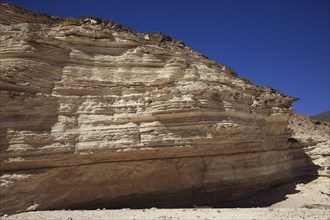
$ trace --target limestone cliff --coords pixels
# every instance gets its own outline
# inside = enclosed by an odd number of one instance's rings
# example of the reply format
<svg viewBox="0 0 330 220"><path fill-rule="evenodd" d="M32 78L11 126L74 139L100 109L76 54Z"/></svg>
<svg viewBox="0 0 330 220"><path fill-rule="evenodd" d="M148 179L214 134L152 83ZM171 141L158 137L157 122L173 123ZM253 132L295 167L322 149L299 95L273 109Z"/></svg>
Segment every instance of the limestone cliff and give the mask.
<svg viewBox="0 0 330 220"><path fill-rule="evenodd" d="M187 206L195 204L206 204L238 198L264 188L313 172L313 164L304 152L301 145L291 137L288 121L293 110L290 105L295 99L270 88L257 86L238 78L233 70L206 58L181 42L159 33L138 33L122 25L92 17L77 18L58 18L26 10L1 2L0 18L1 58L1 107L0 111L1 127L1 213L11 213L34 210L73 208L154 206L161 207Z"/></svg>
<svg viewBox="0 0 330 220"><path fill-rule="evenodd" d="M319 176L325 176L330 177L330 123L321 121L314 120L307 116L301 115L292 115L289 122L289 128L294 132L292 137L299 141L303 146L304 152L310 157L314 164L318 166L317 172ZM330 182L328 182L329 186L330 188Z"/></svg>

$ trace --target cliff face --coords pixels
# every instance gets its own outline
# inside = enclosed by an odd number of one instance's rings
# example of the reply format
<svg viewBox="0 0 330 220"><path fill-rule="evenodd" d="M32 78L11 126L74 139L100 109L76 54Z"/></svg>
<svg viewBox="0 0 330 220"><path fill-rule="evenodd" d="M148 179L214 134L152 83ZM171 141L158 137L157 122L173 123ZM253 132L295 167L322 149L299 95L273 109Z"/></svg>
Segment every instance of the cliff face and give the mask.
<svg viewBox="0 0 330 220"><path fill-rule="evenodd" d="M317 172L319 176L323 176L330 177L330 123L322 121L318 121L314 120L307 116L301 115L292 115L289 122L289 127L293 132L293 138L299 141L303 146L304 152L310 157L314 164L318 166Z"/></svg>
<svg viewBox="0 0 330 220"><path fill-rule="evenodd" d="M194 51L183 43L158 33L137 33L124 26L95 18L58 18L24 10L1 2L0 36L1 40L1 76L0 80L1 96L1 213L10 213L33 210L72 208L156 206L163 207L186 206L194 204L206 204L238 198L256 191L303 175L310 174L312 163L295 140L291 138L291 131L287 126L292 109L291 104L295 99L272 89L254 85L237 78L233 70L217 63Z"/></svg>

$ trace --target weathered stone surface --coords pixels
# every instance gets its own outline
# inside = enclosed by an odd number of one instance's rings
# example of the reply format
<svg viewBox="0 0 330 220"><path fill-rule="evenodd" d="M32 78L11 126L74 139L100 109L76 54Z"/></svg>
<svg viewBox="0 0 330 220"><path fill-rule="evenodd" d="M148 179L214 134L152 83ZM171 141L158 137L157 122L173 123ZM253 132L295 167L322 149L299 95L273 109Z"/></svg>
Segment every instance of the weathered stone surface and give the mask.
<svg viewBox="0 0 330 220"><path fill-rule="evenodd" d="M319 121L313 120L310 117L302 115L293 115L289 122L289 127L293 132L293 138L297 139L304 147L304 152L310 157L314 164L318 166L318 176L325 176L330 177L330 123L326 122ZM329 186L330 188L330 181Z"/></svg>
<svg viewBox="0 0 330 220"><path fill-rule="evenodd" d="M11 213L34 210L73 208L157 206L161 207L186 206L235 199L272 185L287 181L295 177L313 173L313 163L304 152L301 144L292 141L288 121L293 110L290 105L295 99L270 88L257 86L239 79L231 69L206 58L181 42L159 33L137 33L124 26L95 18L65 19L30 12L1 2L0 48L1 62L0 94L1 98L1 213Z"/></svg>

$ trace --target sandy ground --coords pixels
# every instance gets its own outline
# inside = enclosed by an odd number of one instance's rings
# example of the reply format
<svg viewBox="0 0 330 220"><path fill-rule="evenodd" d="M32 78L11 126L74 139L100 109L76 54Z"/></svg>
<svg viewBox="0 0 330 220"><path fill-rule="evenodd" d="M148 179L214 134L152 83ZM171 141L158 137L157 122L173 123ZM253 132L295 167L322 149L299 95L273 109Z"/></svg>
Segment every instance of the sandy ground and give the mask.
<svg viewBox="0 0 330 220"><path fill-rule="evenodd" d="M282 201L275 203L270 207L279 208L283 208L287 207L294 208L321 208L329 210L329 219L330 217L330 177L319 177L319 178L310 182L306 183L298 182L295 186L296 193L286 195L286 199ZM280 191L282 189L277 189ZM290 185L286 184L284 185Z"/></svg>
<svg viewBox="0 0 330 220"><path fill-rule="evenodd" d="M311 179L303 178L290 183L282 184L260 192L252 196L244 198L234 202L226 204L222 204L222 207L229 208L233 208L237 207L242 208L261 207L266 208L270 207L273 208L315 208L328 209L330 214L330 177L320 177L316 179Z"/></svg>
<svg viewBox="0 0 330 220"><path fill-rule="evenodd" d="M48 219L74 220L89 219L112 219L125 220L152 219L169 220L173 219L190 220L199 219L197 220L237 219L243 220L262 219L314 219L321 220L325 219L330 220L330 178L326 177L320 177L317 179L302 179L291 183L283 184L261 192L253 196L243 199L238 207L256 207L254 208L202 208L180 209L160 209L154 208L146 209L142 209L96 210L77 210L41 211L29 212L8 216L4 216L0 219L9 220L7 219L16 220L27 219L31 220ZM233 204L227 204L229 207Z"/></svg>
<svg viewBox="0 0 330 220"><path fill-rule="evenodd" d="M113 210L79 211L54 211L32 212L12 216L3 219L27 219L31 220L42 219L61 219L65 220L88 219L114 219L118 220L137 219L149 219L170 220L174 219L189 220L202 220L232 219L239 219L243 220L248 219L250 220L255 219L310 219L316 219L318 220L329 219L329 211L322 209L296 209L284 208L280 209L264 208L235 209L156 209L134 210Z"/></svg>

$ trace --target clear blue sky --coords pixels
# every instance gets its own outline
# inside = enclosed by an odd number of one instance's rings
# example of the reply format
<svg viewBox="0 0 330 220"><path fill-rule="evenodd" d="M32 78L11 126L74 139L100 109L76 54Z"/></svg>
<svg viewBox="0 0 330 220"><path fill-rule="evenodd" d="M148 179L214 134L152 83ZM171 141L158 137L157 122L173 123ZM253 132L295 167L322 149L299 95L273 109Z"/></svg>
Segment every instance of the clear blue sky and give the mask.
<svg viewBox="0 0 330 220"><path fill-rule="evenodd" d="M312 0L308 1L300 0L253 1L245 0L240 1L204 0L173 0L133 1L123 0L119 1L103 0L84 1L64 0L6 0L21 7L46 13L51 15L77 17L91 15L121 23L137 31L146 32L157 31L183 41L195 50L204 54L213 60L231 67L237 72L240 77L247 77L254 83L265 86L270 86L287 94L302 99L294 104L297 113L313 115L330 109L329 90L329 39L329 17L330 5L328 0Z"/></svg>

